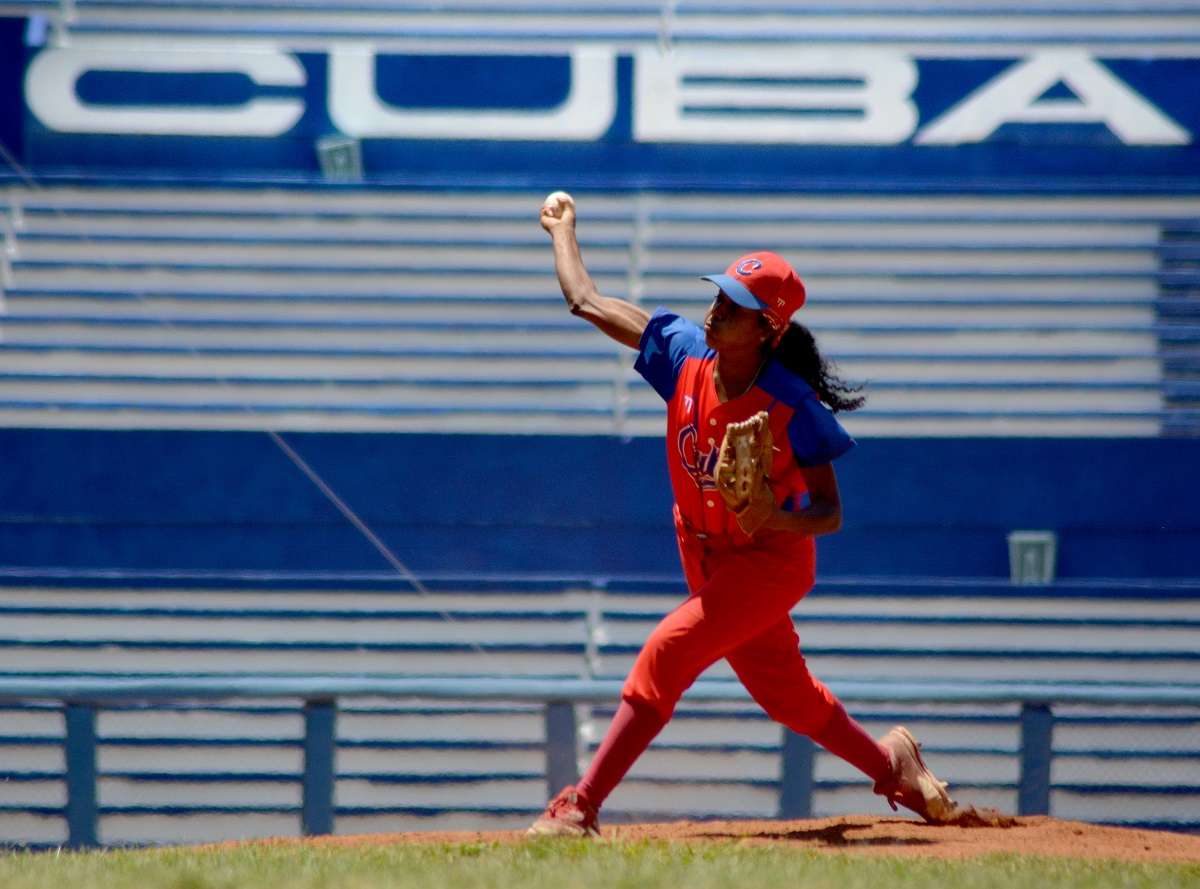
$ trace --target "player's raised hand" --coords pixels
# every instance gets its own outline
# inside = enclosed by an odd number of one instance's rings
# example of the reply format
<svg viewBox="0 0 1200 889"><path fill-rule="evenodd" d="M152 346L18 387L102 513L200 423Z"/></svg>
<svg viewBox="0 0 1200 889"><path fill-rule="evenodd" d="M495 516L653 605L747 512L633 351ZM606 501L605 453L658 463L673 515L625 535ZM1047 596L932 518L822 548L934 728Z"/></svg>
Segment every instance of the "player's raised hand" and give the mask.
<svg viewBox="0 0 1200 889"><path fill-rule="evenodd" d="M546 197L540 211L540 222L543 229L552 234L557 229L564 227L573 229L575 225L575 203L572 197L564 191L555 191Z"/></svg>

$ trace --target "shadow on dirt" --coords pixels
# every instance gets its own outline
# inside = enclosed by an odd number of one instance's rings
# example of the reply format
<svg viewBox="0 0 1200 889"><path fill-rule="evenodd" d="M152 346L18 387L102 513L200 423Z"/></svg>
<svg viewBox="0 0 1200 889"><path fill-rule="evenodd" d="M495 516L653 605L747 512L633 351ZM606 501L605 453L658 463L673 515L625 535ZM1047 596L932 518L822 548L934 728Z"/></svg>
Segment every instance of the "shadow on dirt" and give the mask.
<svg viewBox="0 0 1200 889"><path fill-rule="evenodd" d="M892 846L915 847L935 845L939 840L911 837L889 836L877 836L855 837L855 833L871 832L873 825L853 824L834 824L829 826L808 830L795 830L779 832L755 832L751 834L705 833L705 838L722 839L746 839L786 841L834 847L885 847Z"/></svg>

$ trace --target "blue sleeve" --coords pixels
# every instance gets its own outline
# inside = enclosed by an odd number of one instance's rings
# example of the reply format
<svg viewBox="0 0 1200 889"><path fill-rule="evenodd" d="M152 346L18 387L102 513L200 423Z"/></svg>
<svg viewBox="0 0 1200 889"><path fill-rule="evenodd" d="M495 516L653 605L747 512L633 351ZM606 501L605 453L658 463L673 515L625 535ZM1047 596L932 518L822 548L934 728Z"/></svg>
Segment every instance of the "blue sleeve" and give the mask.
<svg viewBox="0 0 1200 889"><path fill-rule="evenodd" d="M664 400L669 402L674 394L677 380L686 358L690 356L701 357L707 353L703 330L690 321L661 307L652 315L642 336L635 368L650 384Z"/></svg>
<svg viewBox="0 0 1200 889"><path fill-rule="evenodd" d="M794 413L789 423L788 434L796 462L801 466L816 466L831 462L849 451L856 444L833 414L814 394L799 401L794 408Z"/></svg>

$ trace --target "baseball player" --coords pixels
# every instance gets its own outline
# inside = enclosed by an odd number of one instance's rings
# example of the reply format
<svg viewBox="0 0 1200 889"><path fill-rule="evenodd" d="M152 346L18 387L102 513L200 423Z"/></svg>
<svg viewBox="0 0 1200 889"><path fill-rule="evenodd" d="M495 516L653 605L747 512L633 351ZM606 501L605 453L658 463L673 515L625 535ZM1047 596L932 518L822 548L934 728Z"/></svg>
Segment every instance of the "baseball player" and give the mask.
<svg viewBox="0 0 1200 889"><path fill-rule="evenodd" d="M943 784L926 768L913 735L899 726L877 742L847 712L838 699L807 668L789 612L814 584L816 536L839 530L842 519L839 491L832 463L855 444L831 412L858 408L864 400L829 372L806 328L789 321L807 298L802 280L782 257L763 250L738 258L721 274L703 276L719 289L701 327L662 308L651 314L626 301L600 295L586 270L576 237L574 202L560 193L547 199L539 221L552 238L557 276L570 311L638 353L635 366L667 404L667 458L674 499L674 524L690 596L659 623L643 646L623 687L620 708L580 784L563 788L529 830L530 834L598 836L598 812L609 794L668 721L681 695L707 667L724 657L757 703L777 722L810 737L866 774L892 806L903 805L931 822L947 820L955 807ZM756 415L765 411L774 447L763 495L736 513L729 508L713 474L727 427Z"/></svg>

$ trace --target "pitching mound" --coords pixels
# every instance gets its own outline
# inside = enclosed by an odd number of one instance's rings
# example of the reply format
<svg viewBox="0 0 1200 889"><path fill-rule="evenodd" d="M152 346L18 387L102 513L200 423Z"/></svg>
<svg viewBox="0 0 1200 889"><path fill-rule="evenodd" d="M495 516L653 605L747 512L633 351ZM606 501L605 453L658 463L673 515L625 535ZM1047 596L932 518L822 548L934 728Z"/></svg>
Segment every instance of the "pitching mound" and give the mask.
<svg viewBox="0 0 1200 889"><path fill-rule="evenodd" d="M1041 816L1015 818L978 813L978 818L964 819L961 824L932 826L909 818L856 816L796 821L715 821L609 825L602 827L606 841L662 840L691 843L730 842L745 844L784 844L801 850L939 858L963 858L999 853L1137 861L1200 862L1200 836L1166 832L1099 826ZM303 842L340 845L400 843L517 842L525 840L521 832L420 832L307 839Z"/></svg>

